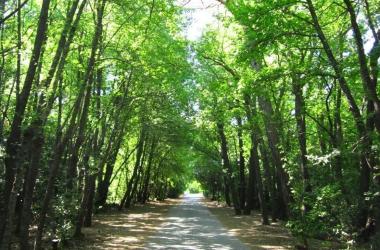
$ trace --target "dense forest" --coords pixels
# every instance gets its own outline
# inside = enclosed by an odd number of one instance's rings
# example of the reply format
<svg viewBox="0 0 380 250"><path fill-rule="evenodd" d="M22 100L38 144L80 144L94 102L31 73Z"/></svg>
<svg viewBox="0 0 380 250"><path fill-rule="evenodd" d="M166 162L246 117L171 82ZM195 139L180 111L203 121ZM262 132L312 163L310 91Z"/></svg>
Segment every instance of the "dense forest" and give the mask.
<svg viewBox="0 0 380 250"><path fill-rule="evenodd" d="M371 241L379 247L376 225L380 223L380 101L378 84L380 48L380 0L214 0L220 9L217 25L209 25L199 40L191 41L182 32L188 24L185 5L173 0L0 0L0 248L40 249L54 237L62 241L82 236L82 228L91 226L93 214L112 208L124 211L133 204L179 196L195 178L208 198L226 202L237 214L248 215L260 212L264 225L281 219L306 248L311 238L362 244Z"/></svg>

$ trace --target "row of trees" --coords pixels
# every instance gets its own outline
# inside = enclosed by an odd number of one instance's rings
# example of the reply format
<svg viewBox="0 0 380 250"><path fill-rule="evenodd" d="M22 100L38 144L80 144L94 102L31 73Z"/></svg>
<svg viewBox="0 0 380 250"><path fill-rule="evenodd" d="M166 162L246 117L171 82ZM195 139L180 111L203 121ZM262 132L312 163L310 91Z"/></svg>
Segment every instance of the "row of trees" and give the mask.
<svg viewBox="0 0 380 250"><path fill-rule="evenodd" d="M136 201L144 203L149 197L163 199L170 195L175 196L183 191L189 171L184 163L190 155L186 152L187 138L183 131L189 130L189 89L186 83L191 69L187 59L187 43L180 35L182 25L180 8L171 1L155 0L149 1L109 0L72 0L68 1L46 0L38 1L2 0L0 7L0 55L0 105L1 109L0 124L1 149L0 178L1 197L0 202L0 249L7 249L18 243L21 249L41 249L46 236L64 238L81 235L82 226L91 226L91 219L94 209L105 207L107 202L118 203L119 209L127 208Z"/></svg>
<svg viewBox="0 0 380 250"><path fill-rule="evenodd" d="M283 0L267 1L220 0L229 14L220 17L218 29L210 27L200 40L192 43L183 38L184 16L174 0L133 1L129 0L2 0L0 4L0 135L1 139L0 186L1 190L0 249L8 249L16 241L22 249L30 249L33 238L35 249L40 249L46 236L61 237L81 236L81 227L91 225L91 216L95 210L107 207L107 203L115 203L120 210L134 203L179 195L193 171L210 198L225 200L239 214L248 214L260 208L264 225L279 219L286 220L293 233L301 237L306 247L308 237L367 240L374 232L375 222L380 220L379 176L379 157L380 106L377 84L380 58L378 0L306 1Z"/></svg>
<svg viewBox="0 0 380 250"><path fill-rule="evenodd" d="M233 205L237 214L249 214L252 209L260 209L264 225L281 218L287 220L291 231L302 238L305 247L309 237L366 240L373 234L380 214L379 132L380 120L378 77L380 52L379 1L327 1L290 1L286 0L266 1L220 0L229 13L219 18L219 28L210 28L192 48L197 55L193 64L196 71L199 113L197 118L204 134L209 138L208 145L203 145L201 149L209 156L199 157L196 173L207 192L213 198L223 197L227 203ZM220 168L218 152L223 161Z"/></svg>

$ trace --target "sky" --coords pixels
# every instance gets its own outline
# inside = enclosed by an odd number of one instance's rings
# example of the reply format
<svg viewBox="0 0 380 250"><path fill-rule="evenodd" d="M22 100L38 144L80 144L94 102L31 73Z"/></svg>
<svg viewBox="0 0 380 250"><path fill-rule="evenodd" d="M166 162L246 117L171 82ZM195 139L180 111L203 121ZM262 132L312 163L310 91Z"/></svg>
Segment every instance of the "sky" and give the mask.
<svg viewBox="0 0 380 250"><path fill-rule="evenodd" d="M217 24L217 20L215 15L223 11L223 7L220 3L215 0L178 0L178 4L185 7L187 9L191 10L191 12L187 14L191 19L191 22L188 28L184 31L187 39L194 41L200 38L207 25L212 24Z"/></svg>
<svg viewBox="0 0 380 250"><path fill-rule="evenodd" d="M189 27L184 31L186 38L192 41L198 40L201 36L207 25L211 24L216 26L218 22L217 18L214 16L224 11L225 11L224 6L215 0L177 0L178 5L180 5L192 11L187 14L191 21ZM373 40L372 35L369 31L365 36L365 50L367 55L371 49L373 45L374 39Z"/></svg>

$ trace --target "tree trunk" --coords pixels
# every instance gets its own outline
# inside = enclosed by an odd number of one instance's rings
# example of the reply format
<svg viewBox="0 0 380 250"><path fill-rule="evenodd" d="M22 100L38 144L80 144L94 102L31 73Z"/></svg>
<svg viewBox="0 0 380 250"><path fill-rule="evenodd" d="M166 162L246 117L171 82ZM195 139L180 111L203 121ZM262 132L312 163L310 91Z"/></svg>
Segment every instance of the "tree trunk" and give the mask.
<svg viewBox="0 0 380 250"><path fill-rule="evenodd" d="M257 124L254 120L257 116L256 109L256 101L252 103L249 95L245 95L244 100L245 98L245 107L248 120L250 122L251 128L250 139L251 137L251 146L249 162L250 166L249 170L250 174L250 186L251 186L249 190L253 190L253 186L256 186L262 215L263 223L265 225L269 225L268 215L267 202L264 197L263 186L262 178L260 168L258 151L259 143L259 136L260 130ZM246 214L249 214L251 209L253 208L253 204L247 204ZM249 193L250 198L249 201L253 201L252 200L253 193ZM254 179L256 183L251 182Z"/></svg>
<svg viewBox="0 0 380 250"><path fill-rule="evenodd" d="M119 210L121 210L127 203L127 199L130 203L131 198L131 194L134 181L137 177L138 171L140 165L144 147L146 137L145 132L146 134L144 124L141 129L138 143L136 153L136 159L132 175L129 181L128 180L127 188L119 206Z"/></svg>
<svg viewBox="0 0 380 250"><path fill-rule="evenodd" d="M268 157L268 153L265 147L264 142L265 141L261 140L259 147L261 158L262 156L262 161L264 170L265 182L266 190L268 191L269 195L271 209L271 213L272 221L276 222L278 217L277 215L276 208L281 206L277 206L277 201L276 194L277 194L275 185L273 179L273 172L270 166L269 160Z"/></svg>
<svg viewBox="0 0 380 250"><path fill-rule="evenodd" d="M276 168L277 179L280 185L278 189L279 190L279 194L282 200L283 206L281 209L283 214L283 218L286 219L290 217L290 208L289 210L290 198L289 191L287 181L288 183L288 178L287 174L283 168L283 164L281 155L279 150L280 144L278 132L275 122L275 118L273 114L273 109L271 103L263 97L259 97L259 106L263 112L264 122L266 129L267 136L273 162Z"/></svg>
<svg viewBox="0 0 380 250"><path fill-rule="evenodd" d="M99 3L97 9L97 17L95 31L92 42L91 52L84 78L83 85L86 86L86 92L80 118L78 130L78 136L76 140L72 149L72 154L68 164L68 170L67 187L69 191L73 188L76 169L79 158L79 150L83 143L85 138L85 133L87 122L90 102L91 98L92 90L92 85L94 78L94 69L98 51L102 40L103 24L103 15L105 4L104 0Z"/></svg>
<svg viewBox="0 0 380 250"><path fill-rule="evenodd" d="M373 106L373 114L370 114L371 116L373 115L373 120L378 133L380 133L380 101L377 92L375 79L371 79L370 71L367 64L367 57L364 50L364 44L359 26L356 20L356 12L350 0L344 0L347 10L350 16L351 26L352 26L357 49L360 73L362 79L363 85L367 99L371 101Z"/></svg>
<svg viewBox="0 0 380 250"><path fill-rule="evenodd" d="M369 156L371 151L370 144L366 128L359 108L353 96L339 64L335 57L326 37L320 25L312 0L307 0L307 5L312 19L313 25L322 44L329 61L336 75L341 88L349 104L351 114L353 115L358 135L360 170L360 179L359 190L360 194L358 222L358 227L364 227L367 221L368 211L364 201L364 194L369 191L370 168L369 163L370 161Z"/></svg>
<svg viewBox="0 0 380 250"><path fill-rule="evenodd" d="M136 196L138 199L137 194L138 186L142 177L144 169L143 168L145 161L148 143L148 139L145 139L145 141L141 158L140 165L139 165L136 177L134 180L132 187L132 189L130 194L127 198L125 203L125 207L128 208L130 207L132 203L134 203Z"/></svg>
<svg viewBox="0 0 380 250"><path fill-rule="evenodd" d="M252 145L251 150L250 163L251 167L250 167L253 172L255 176L256 181L256 185L258 192L258 197L260 205L260 207L262 215L262 223L265 225L269 225L268 215L267 202L264 196L262 180L259 162L258 147L258 142L259 142L257 134L254 134L252 131L251 136L251 141Z"/></svg>
<svg viewBox="0 0 380 250"><path fill-rule="evenodd" d="M99 4L98 11L98 15L95 34L93 38L92 45L91 53L86 72L84 80L84 83L79 91L73 110L69 125L67 130L65 134L55 147L53 160L51 162L50 172L49 175L48 182L44 198L42 204L38 226L36 239L35 244L35 249L41 249L41 244L42 236L45 224L46 216L49 208L49 204L52 197L54 193L54 181L56 177L59 167L61 164L61 158L67 145L71 138L74 132L76 125L76 118L79 114L80 105L82 100L85 95L87 89L86 98L88 103L89 101L90 93L88 93L91 89L89 82L92 77L93 73L93 69L95 62L95 58L98 47L99 38L102 31L102 19L105 2L104 4L104 0L100 6ZM81 120L79 126L83 128L85 126L88 108L82 109Z"/></svg>
<svg viewBox="0 0 380 250"><path fill-rule="evenodd" d="M4 192L5 202L6 204L14 181L14 174L17 167L17 157L21 140L21 126L23 121L26 108L34 80L42 49L42 47L46 39L46 34L48 26L48 17L50 0L44 0L41 8L38 25L34 46L28 69L26 75L22 91L19 97L16 101L16 106L11 128L10 134L7 140L6 149L6 156L4 161L6 168L5 178L6 182Z"/></svg>
<svg viewBox="0 0 380 250"><path fill-rule="evenodd" d="M23 206L21 215L20 232L20 241L21 247L27 249L29 242L28 232L30 221L30 211L32 203L32 198L36 180L38 173L38 167L40 163L40 159L42 154L42 148L44 144L44 137L43 133L48 114L51 110L46 110L44 95L43 92L37 107L37 113L42 115L36 117L35 121L31 123L30 129L33 131L32 146L29 151L33 152L30 164L27 172L27 176L25 186L25 191ZM55 71L58 65L58 62L62 55L64 48L69 46L69 42L66 44L66 37L68 32L79 1L75 1L66 20L65 26L62 32L58 47L50 69L48 77L45 81L45 89L49 86L52 79ZM50 99L47 106L49 109L52 105Z"/></svg>
<svg viewBox="0 0 380 250"><path fill-rule="evenodd" d="M242 120L240 116L239 116L235 119L237 119L238 133L239 154L238 166L239 164L239 202L241 211L245 211L246 194L245 196L246 191L245 178L245 164L243 144L242 124Z"/></svg>
<svg viewBox="0 0 380 250"><path fill-rule="evenodd" d="M96 206L99 207L103 206L106 204L108 193L109 187L111 183L111 178L113 173L114 167L119 150L120 149L122 140L119 138L113 151L106 164L106 169L104 175L101 180L98 184L96 199ZM101 171L102 167L99 167L99 171ZM106 149L106 154L108 154L108 152Z"/></svg>
<svg viewBox="0 0 380 250"><path fill-rule="evenodd" d="M232 204L231 199L230 185L227 177L226 176L225 174L223 177L224 185L224 187L223 192L224 190L224 195L225 201L228 207L231 207Z"/></svg>
<svg viewBox="0 0 380 250"><path fill-rule="evenodd" d="M146 174L142 190L143 190L142 195L142 201L141 201L143 204L148 200L149 196L149 185L152 168L153 161L155 149L157 144L157 139L153 138L152 137L151 149L150 147L149 158L148 160Z"/></svg>
<svg viewBox="0 0 380 250"><path fill-rule="evenodd" d="M85 175L86 176L85 181L85 185L82 196L81 203L77 216L75 224L75 228L74 237L78 238L82 237L82 235L81 231L84 221L86 215L86 211L89 209L88 205L92 205L91 198L92 195L93 197L93 190L94 192L93 186L95 182L96 178L96 175L88 173L89 169L87 169Z"/></svg>
<svg viewBox="0 0 380 250"><path fill-rule="evenodd" d="M9 136L7 140L6 149L6 156L4 161L5 165L5 184L3 197L4 201L4 204L13 204L17 194L18 190L14 190L20 185L17 185L17 178L21 178L16 176L15 176L18 166L19 168L17 159L19 151L19 146L21 142L21 126L35 76L36 71L39 61L43 45L46 39L46 35L48 26L48 17L50 2L50 0L44 0L41 9L38 24L32 55L26 75L22 91L19 97L16 101L16 106ZM10 241L10 233L12 229L13 212L7 209L3 212L5 220L2 223L0 230L0 248L8 248ZM12 205L8 207L12 210Z"/></svg>
<svg viewBox="0 0 380 250"><path fill-rule="evenodd" d="M302 87L299 83L295 82L293 85L293 93L295 97L295 115L297 126L297 130L299 146L300 154L300 169L302 178L304 195L311 192L310 178L309 175L307 155L307 143L306 132L305 109L305 104L303 96L303 91Z"/></svg>
<svg viewBox="0 0 380 250"><path fill-rule="evenodd" d="M92 218L94 205L95 193L96 179L96 175L94 174L89 177L88 191L89 195L89 196L85 205L86 206L84 219L83 224L83 226L87 227L91 227L92 225Z"/></svg>
<svg viewBox="0 0 380 250"><path fill-rule="evenodd" d="M236 215L237 214L241 214L240 206L239 204L238 195L234 184L232 167L229 159L228 152L228 145L226 137L224 131L224 126L221 122L217 122L217 126L220 139L221 149L221 155L223 166L226 172L226 183L228 183L228 185L231 191L232 199Z"/></svg>
<svg viewBox="0 0 380 250"><path fill-rule="evenodd" d="M336 102L335 100L336 105L334 115L334 123L332 143L333 147L339 151L338 155L334 158L334 164L335 176L336 180L340 183L343 193L345 193L344 182L342 168L342 164L343 164L341 155L343 139L342 123L341 116L341 89L339 88L337 89L336 98Z"/></svg>

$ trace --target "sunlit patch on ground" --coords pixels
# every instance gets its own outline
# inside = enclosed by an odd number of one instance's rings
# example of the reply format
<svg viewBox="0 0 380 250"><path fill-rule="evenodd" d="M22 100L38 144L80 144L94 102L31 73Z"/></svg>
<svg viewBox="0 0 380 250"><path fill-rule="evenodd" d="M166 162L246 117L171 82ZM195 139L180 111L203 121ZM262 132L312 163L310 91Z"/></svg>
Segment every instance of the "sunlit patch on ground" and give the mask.
<svg viewBox="0 0 380 250"><path fill-rule="evenodd" d="M257 212L250 216L235 216L233 209L218 204L198 197L194 197L185 201L181 200L168 200L164 202L157 202L136 206L127 211L119 212L114 211L96 216L93 227L84 229L85 238L66 249L190 249L235 249L237 238L250 249L293 249L296 242L284 226L277 222L267 226L261 225L261 216ZM215 223L216 218L223 224Z"/></svg>
<svg viewBox="0 0 380 250"><path fill-rule="evenodd" d="M226 207L226 206L220 203L204 200L203 204L217 217L228 230L228 233L236 237L253 249L263 250L268 249L278 250L285 249L295 249L295 245L300 242L295 239L281 222L272 223L268 226L261 224L261 214L256 211L249 216L235 216L233 208ZM318 250L345 249L341 244L337 242L316 240L317 239L309 239L309 246L311 250Z"/></svg>
<svg viewBox="0 0 380 250"><path fill-rule="evenodd" d="M183 249L190 250L205 249L228 250L238 249L241 250L246 250L250 249L238 239L228 233L228 232L218 220L202 203L203 197L202 195L192 195L188 194L185 195L182 203L170 209L165 221L155 235L149 237L144 249Z"/></svg>
<svg viewBox="0 0 380 250"><path fill-rule="evenodd" d="M73 242L73 245L65 249L141 249L145 242L146 238L154 234L162 223L165 221L165 216L169 208L179 203L179 200L169 199L164 202L152 202L145 205L137 205L126 211L120 212L115 211L97 215L96 215L92 228L86 228L82 231L85 235L85 240Z"/></svg>
<svg viewBox="0 0 380 250"><path fill-rule="evenodd" d="M233 209L221 205L216 202L206 201L206 199L203 203L222 223L227 229L229 234L235 236L253 249L274 249L278 250L285 249L294 249L296 241L290 234L283 225L277 222L267 226L262 225L261 220L261 215L256 212L249 216L236 216Z"/></svg>

